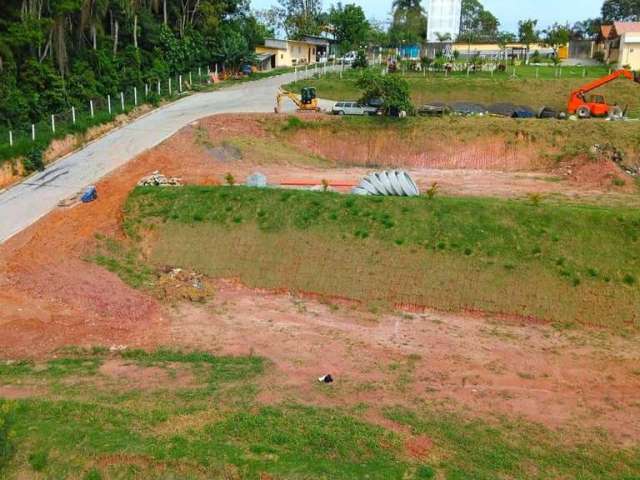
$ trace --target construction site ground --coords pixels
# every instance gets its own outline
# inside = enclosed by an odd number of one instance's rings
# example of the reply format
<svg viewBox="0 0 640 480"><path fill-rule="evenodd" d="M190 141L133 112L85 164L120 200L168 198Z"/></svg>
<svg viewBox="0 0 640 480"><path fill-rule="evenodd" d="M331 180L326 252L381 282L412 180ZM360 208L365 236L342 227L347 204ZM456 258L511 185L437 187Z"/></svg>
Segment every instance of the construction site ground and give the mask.
<svg viewBox="0 0 640 480"><path fill-rule="evenodd" d="M345 157L359 139L331 138L326 131L314 139L313 130L297 129L289 117L268 115L222 115L198 121L98 182L98 200L89 204L74 203L56 210L0 246L0 356L4 361L43 360L61 357L60 348L102 346L117 351L140 348L151 351L161 347L223 355L260 356L270 363L258 383L257 405L297 404L345 409L364 420L407 438L407 455L431 464L447 453L438 451L431 438L383 413L386 408L409 408L430 405L471 418L520 420L562 433L563 443L574 445L601 434L610 448L636 449L640 438L640 339L634 330L621 334L605 329L565 328L540 321L493 318L480 312L464 313L370 311L349 302L253 290L231 279L210 280L213 296L204 304L173 297L162 298L126 285L118 276L90 261L101 238L124 239L121 223L123 204L139 179L157 170L186 184L220 185L229 173L240 183L253 172L263 172L271 184L331 181L354 184L374 168ZM469 168L461 159L457 165L410 166L406 168L423 190L437 182L443 195L551 198L582 203L638 205L637 183L609 159L573 158L552 166L512 168ZM151 370L139 373L113 360L105 368L128 380L130 388L171 388L177 379ZM50 390L0 380L0 397L15 399L50 397ZM321 387L316 378L329 372L338 380L330 388ZM192 379L177 375L186 386ZM132 461L110 458L111 463ZM358 414L358 405L369 406ZM538 478L534 473L519 478Z"/></svg>

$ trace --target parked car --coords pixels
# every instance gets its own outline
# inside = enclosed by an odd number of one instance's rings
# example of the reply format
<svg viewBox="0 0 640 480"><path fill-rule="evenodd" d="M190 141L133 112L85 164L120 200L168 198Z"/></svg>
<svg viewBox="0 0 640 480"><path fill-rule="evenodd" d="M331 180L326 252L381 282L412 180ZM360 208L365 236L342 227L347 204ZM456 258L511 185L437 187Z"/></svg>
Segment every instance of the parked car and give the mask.
<svg viewBox="0 0 640 480"><path fill-rule="evenodd" d="M348 65L353 63L356 60L357 56L357 52L353 51L348 53L345 56L340 59L343 63Z"/></svg>
<svg viewBox="0 0 640 480"><path fill-rule="evenodd" d="M363 105L357 102L337 102L332 109L332 113L336 115L356 115L360 116L369 115L378 115L379 109L375 107Z"/></svg>

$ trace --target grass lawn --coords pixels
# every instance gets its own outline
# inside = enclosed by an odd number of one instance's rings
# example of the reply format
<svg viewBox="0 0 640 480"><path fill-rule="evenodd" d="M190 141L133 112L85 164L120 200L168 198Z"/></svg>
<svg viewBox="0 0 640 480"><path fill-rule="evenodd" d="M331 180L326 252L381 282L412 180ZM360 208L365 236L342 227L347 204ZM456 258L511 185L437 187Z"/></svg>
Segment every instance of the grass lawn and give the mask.
<svg viewBox="0 0 640 480"><path fill-rule="evenodd" d="M371 307L391 307L398 304L422 305L446 311L479 311L548 320L562 324L598 325L619 331L640 327L640 257L637 246L640 239L640 218L637 209L576 205L548 201L442 197L433 199L369 198L297 191L255 190L242 187L188 187L172 189L137 188L126 204L125 227L133 239L150 229L155 233L149 260L156 268L168 265L190 269L215 277L239 277L249 286L313 292L324 295L347 297ZM103 252L103 263L127 278L127 269L136 271L133 263L122 265L115 256Z"/></svg>
<svg viewBox="0 0 640 480"><path fill-rule="evenodd" d="M539 78L536 78L536 67L522 67L517 67L518 76L513 77L511 71L493 76L487 73L473 74L467 77L463 72L447 76L441 73L425 75L417 73L407 73L403 76L409 83L413 101L417 105L435 101L450 102L466 101L489 104L506 102L538 108L548 106L560 111L565 111L571 91L589 81L607 74L609 69L603 68L588 69L586 78L582 76L584 70L580 67L564 67L562 79L554 77L556 70L552 67L539 67ZM302 80L289 85L286 88L297 93L303 86L315 86L320 97L335 100L358 100L362 94L355 84L360 73L354 70L347 70L341 80L339 74L329 74L318 79ZM619 80L598 90L605 95L609 102L629 107L629 117L640 118L640 85L626 80Z"/></svg>
<svg viewBox="0 0 640 480"><path fill-rule="evenodd" d="M608 446L606 438L581 433L577 435L554 433L536 425L502 419L475 420L426 402L413 409L389 408L382 412L387 419L408 428L414 435L429 436L435 447L422 459L411 458L403 446L408 436L365 422L359 417L375 406L363 405L345 409L321 408L292 404L260 405L256 400L259 378L270 365L259 357L216 357L203 353L170 351L109 353L100 347L90 351L68 351L47 362L0 362L0 385L38 392L31 397L9 402L0 399L0 477L8 480L24 478L61 479L248 479L395 479L399 480L516 478L521 479L576 478L587 480L634 479L640 470L639 451ZM140 379L165 380L149 384ZM108 373L116 364L118 375Z"/></svg>

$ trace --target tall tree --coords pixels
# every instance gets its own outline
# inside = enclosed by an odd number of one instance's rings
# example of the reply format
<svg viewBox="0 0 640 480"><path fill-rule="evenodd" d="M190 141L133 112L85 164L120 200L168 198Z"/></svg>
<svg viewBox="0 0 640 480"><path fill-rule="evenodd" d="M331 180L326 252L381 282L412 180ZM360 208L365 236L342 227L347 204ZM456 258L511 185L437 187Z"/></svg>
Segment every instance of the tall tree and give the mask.
<svg viewBox="0 0 640 480"><path fill-rule="evenodd" d="M559 48L568 44L571 38L571 27L568 25L562 25L557 23L544 31L544 37L543 39L545 44L553 48L555 56L557 57Z"/></svg>
<svg viewBox="0 0 640 480"><path fill-rule="evenodd" d="M496 40L500 23L497 18L490 11L486 10L479 0L462 0L461 28L461 38L467 40L471 38L475 41L492 42Z"/></svg>
<svg viewBox="0 0 640 480"><path fill-rule="evenodd" d="M610 23L614 21L640 21L640 0L605 0L602 9L602 15L603 19L606 23Z"/></svg>
<svg viewBox="0 0 640 480"><path fill-rule="evenodd" d="M393 5L393 18L392 25L389 32L390 41L397 46L403 44L413 44L420 43L426 39L427 19L426 14L422 6L421 0L394 0Z"/></svg>
<svg viewBox="0 0 640 480"><path fill-rule="evenodd" d="M526 62L529 63L529 58L530 48L531 44L538 42L540 38L540 32L541 31L537 30L538 20L532 19L528 19L519 22L519 41L526 45Z"/></svg>
<svg viewBox="0 0 640 480"><path fill-rule="evenodd" d="M335 35L342 52L358 49L368 38L370 27L363 10L360 6L353 4L343 5L340 1L336 6L332 6L329 15L329 19L335 30Z"/></svg>
<svg viewBox="0 0 640 480"><path fill-rule="evenodd" d="M281 19L280 22L284 29L288 38L293 39L299 39L306 35L317 35L322 31L324 18L321 0L279 0L278 12Z"/></svg>

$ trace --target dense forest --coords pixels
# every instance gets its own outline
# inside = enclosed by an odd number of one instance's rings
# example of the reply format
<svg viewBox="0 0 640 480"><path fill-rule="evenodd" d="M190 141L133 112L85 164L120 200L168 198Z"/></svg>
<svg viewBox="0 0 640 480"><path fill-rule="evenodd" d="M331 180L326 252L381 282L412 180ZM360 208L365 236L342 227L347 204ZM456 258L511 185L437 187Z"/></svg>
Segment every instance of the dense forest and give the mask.
<svg viewBox="0 0 640 480"><path fill-rule="evenodd" d="M233 68L250 59L255 46L267 32L251 13L247 0L0 0L0 126L9 127L39 121L48 114L58 112L72 105L86 105L89 99L106 96L127 87L150 83L195 69L216 64Z"/></svg>

